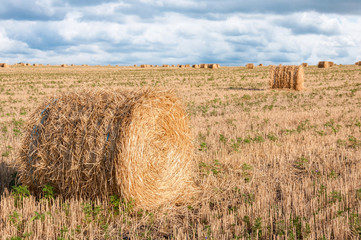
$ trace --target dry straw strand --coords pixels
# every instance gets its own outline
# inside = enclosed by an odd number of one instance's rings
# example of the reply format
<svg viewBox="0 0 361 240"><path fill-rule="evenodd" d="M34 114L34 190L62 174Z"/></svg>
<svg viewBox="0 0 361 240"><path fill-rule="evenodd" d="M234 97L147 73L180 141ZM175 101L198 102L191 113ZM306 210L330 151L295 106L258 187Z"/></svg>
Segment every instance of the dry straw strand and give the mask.
<svg viewBox="0 0 361 240"><path fill-rule="evenodd" d="M293 89L299 91L304 89L303 85L304 83L304 70L302 65L298 66L284 66L280 65L276 67L275 66L271 66L270 71L270 79L269 83L271 88L275 89L276 88L286 88Z"/></svg>
<svg viewBox="0 0 361 240"><path fill-rule="evenodd" d="M26 134L22 142L22 148L17 159L20 178L21 182L29 187L34 193L39 193L44 185L50 183L60 193L65 197L78 196L94 199L107 197L113 194L121 195L125 199L129 201L133 199L136 206L144 208L155 208L165 204L180 204L188 201L194 192L193 175L193 150L191 133L186 113L180 101L172 91L165 91L149 89L134 91L90 91L65 93L47 100L30 117Z"/></svg>

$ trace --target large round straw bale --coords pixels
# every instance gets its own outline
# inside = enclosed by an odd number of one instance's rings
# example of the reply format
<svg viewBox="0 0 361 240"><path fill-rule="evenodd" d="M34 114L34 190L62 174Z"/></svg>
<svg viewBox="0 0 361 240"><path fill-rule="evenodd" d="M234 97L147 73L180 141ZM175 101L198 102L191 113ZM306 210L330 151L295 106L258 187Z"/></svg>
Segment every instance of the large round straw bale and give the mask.
<svg viewBox="0 0 361 240"><path fill-rule="evenodd" d="M271 66L270 71L270 82L269 80L270 87L274 89L279 88L286 88L293 89L299 91L304 89L304 69L302 65L298 66L284 66L280 65L276 67L275 66Z"/></svg>
<svg viewBox="0 0 361 240"><path fill-rule="evenodd" d="M193 172L192 140L187 115L179 99L175 97L172 91L164 91L148 89L131 92L125 91L86 91L79 93L67 93L47 99L31 116L18 159L20 181L38 194L45 184L50 184L64 197L80 196L92 199L106 197L116 194L129 201L134 200L136 206L144 208L153 208L165 204L178 204L188 201L194 190L192 178Z"/></svg>
<svg viewBox="0 0 361 240"><path fill-rule="evenodd" d="M67 67L67 64L61 64L61 67Z"/></svg>

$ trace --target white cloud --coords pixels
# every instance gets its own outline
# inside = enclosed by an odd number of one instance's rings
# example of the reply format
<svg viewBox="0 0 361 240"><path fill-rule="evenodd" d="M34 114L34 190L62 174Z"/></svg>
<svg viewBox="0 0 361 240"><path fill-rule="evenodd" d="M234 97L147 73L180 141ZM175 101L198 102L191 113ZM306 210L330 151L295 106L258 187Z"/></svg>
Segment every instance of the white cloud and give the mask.
<svg viewBox="0 0 361 240"><path fill-rule="evenodd" d="M56 9L57 4L50 0L37 0L35 5L52 9L49 14L54 14L61 9L67 12L63 19L51 21L32 21L12 20L0 21L0 53L7 53L10 60L18 61L19 57L24 57L23 61L36 60L48 61L50 63L77 63L104 64L113 63L126 64L141 63L160 64L167 63L172 64L206 62L219 62L225 65L242 65L248 62L260 62L266 64L297 64L304 61L314 64L321 59L333 60L337 63L352 63L361 57L361 27L361 17L345 15L320 13L313 11L286 14L236 13L217 13L210 16L183 13L185 9L194 7L197 2L190 0L171 2L163 0L141 0L143 4L154 7L161 13L154 16L148 14L146 19L138 12L131 11L136 7L129 1L110 2L91 6L81 6L62 5ZM178 12L174 11L178 7L183 10Z"/></svg>

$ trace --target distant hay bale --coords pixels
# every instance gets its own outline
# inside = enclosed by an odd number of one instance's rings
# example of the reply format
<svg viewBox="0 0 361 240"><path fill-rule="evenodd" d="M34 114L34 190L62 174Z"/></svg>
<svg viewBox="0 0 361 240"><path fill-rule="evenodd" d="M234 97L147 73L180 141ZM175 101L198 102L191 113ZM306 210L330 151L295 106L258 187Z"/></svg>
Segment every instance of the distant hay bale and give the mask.
<svg viewBox="0 0 361 240"><path fill-rule="evenodd" d="M310 65L307 63L302 63L303 68L304 67L308 67Z"/></svg>
<svg viewBox="0 0 361 240"><path fill-rule="evenodd" d="M193 68L199 68L201 67L197 64L192 65Z"/></svg>
<svg viewBox="0 0 361 240"><path fill-rule="evenodd" d="M34 68L35 67L39 66L39 64L33 64Z"/></svg>
<svg viewBox="0 0 361 240"><path fill-rule="evenodd" d="M179 65L179 68L185 68L185 65Z"/></svg>
<svg viewBox="0 0 361 240"><path fill-rule="evenodd" d="M0 67L4 68L8 68L11 66L9 64L5 63L0 63Z"/></svg>
<svg viewBox="0 0 361 240"><path fill-rule="evenodd" d="M330 60L329 65L331 67L335 65L333 61L332 63Z"/></svg>
<svg viewBox="0 0 361 240"><path fill-rule="evenodd" d="M255 67L253 63L250 63L246 65L246 68L249 69L254 69Z"/></svg>
<svg viewBox="0 0 361 240"><path fill-rule="evenodd" d="M163 64L162 67L169 68L167 67L171 67L167 64Z"/></svg>
<svg viewBox="0 0 361 240"><path fill-rule="evenodd" d="M72 64L70 66L74 67L76 65Z"/></svg>
<svg viewBox="0 0 361 240"><path fill-rule="evenodd" d="M355 63L356 65L361 66L361 61L359 61Z"/></svg>
<svg viewBox="0 0 361 240"><path fill-rule="evenodd" d="M27 63L26 66L31 66L31 64Z"/></svg>
<svg viewBox="0 0 361 240"><path fill-rule="evenodd" d="M187 202L194 192L193 174L194 170L192 138L186 111L178 98L170 91L148 89L135 91L113 91L91 90L80 92L59 93L60 95L49 98L31 114L17 160L18 171L21 183L28 186L30 190L38 194L45 185L49 184L64 197L72 197L79 196L90 199L105 198L115 194L129 201L133 198L136 206L147 209L155 208L164 204L181 204Z"/></svg>
<svg viewBox="0 0 361 240"><path fill-rule="evenodd" d="M280 88L286 88L293 89L299 91L304 89L303 85L304 83L304 70L302 65L298 66L284 66L280 65L276 67L272 66L270 70L270 81L269 81L271 89Z"/></svg>
<svg viewBox="0 0 361 240"><path fill-rule="evenodd" d="M61 67L67 67L67 64L61 64Z"/></svg>
<svg viewBox="0 0 361 240"><path fill-rule="evenodd" d="M262 64L257 65L261 67L264 65Z"/></svg>
<svg viewBox="0 0 361 240"><path fill-rule="evenodd" d="M211 69L217 69L218 68L218 64L208 64L208 67Z"/></svg>
<svg viewBox="0 0 361 240"><path fill-rule="evenodd" d="M188 68L190 67L190 64L186 64L185 67Z"/></svg>
<svg viewBox="0 0 361 240"><path fill-rule="evenodd" d="M175 65L171 65L171 67L175 67Z"/></svg>
<svg viewBox="0 0 361 240"><path fill-rule="evenodd" d="M141 68L147 68L151 66L147 64L143 64L142 63Z"/></svg>
<svg viewBox="0 0 361 240"><path fill-rule="evenodd" d="M133 67L137 67L137 64L134 64Z"/></svg>
<svg viewBox="0 0 361 240"><path fill-rule="evenodd" d="M208 64L200 64L200 68L208 68Z"/></svg>
<svg viewBox="0 0 361 240"><path fill-rule="evenodd" d="M330 63L327 61L320 61L318 64L318 68L329 68L330 67Z"/></svg>

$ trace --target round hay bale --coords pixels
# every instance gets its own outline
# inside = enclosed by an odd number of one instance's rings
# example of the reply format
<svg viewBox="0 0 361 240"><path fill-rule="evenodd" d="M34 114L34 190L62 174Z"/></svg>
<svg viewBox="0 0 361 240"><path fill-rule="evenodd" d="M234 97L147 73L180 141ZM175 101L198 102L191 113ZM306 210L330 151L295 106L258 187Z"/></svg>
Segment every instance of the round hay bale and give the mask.
<svg viewBox="0 0 361 240"><path fill-rule="evenodd" d="M0 63L0 67L7 68L11 67L10 66L9 64L5 63Z"/></svg>
<svg viewBox="0 0 361 240"><path fill-rule="evenodd" d="M67 64L61 64L61 67L67 67Z"/></svg>
<svg viewBox="0 0 361 240"><path fill-rule="evenodd" d="M148 89L131 92L123 91L86 91L79 93L66 93L48 99L31 115L18 159L20 181L36 193L40 193L42 188L46 184L50 184L64 197L79 196L92 199L103 198L116 194L129 201L134 200L136 206L144 208L155 208L164 204L180 204L188 201L195 189L192 180L194 168L192 140L187 115L179 99L170 91Z"/></svg>
<svg viewBox="0 0 361 240"><path fill-rule="evenodd" d="M320 61L318 64L318 68L329 68L330 66L330 62L326 61Z"/></svg>
<svg viewBox="0 0 361 240"><path fill-rule="evenodd" d="M246 66L247 69L254 69L255 67L253 63L248 63Z"/></svg>

